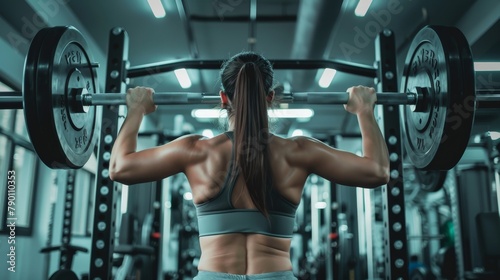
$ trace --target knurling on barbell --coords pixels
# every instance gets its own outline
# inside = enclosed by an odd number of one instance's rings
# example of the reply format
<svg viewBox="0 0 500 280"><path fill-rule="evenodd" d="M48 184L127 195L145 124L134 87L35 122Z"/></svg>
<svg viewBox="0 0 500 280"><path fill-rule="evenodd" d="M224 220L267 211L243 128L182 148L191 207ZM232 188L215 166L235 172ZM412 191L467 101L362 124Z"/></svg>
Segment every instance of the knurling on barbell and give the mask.
<svg viewBox="0 0 500 280"><path fill-rule="evenodd" d="M416 96L425 96L425 102L417 103L417 106L408 106L402 111L403 123L403 137L407 153L415 166L421 169L447 170L456 165L464 152L471 134L475 110L475 95L473 63L469 45L461 32L454 27L426 26L414 38L407 55L400 91L407 94L412 93ZM28 133L36 151L40 158L48 167L56 169L81 168L89 159L98 140L95 108L91 106L82 110L81 106L75 106L75 101L81 93L90 93L94 97L102 96L96 94L98 89L96 67L84 36L73 26L45 28L38 32L32 41L25 63L23 94L24 109ZM79 94L75 98L75 89L80 89ZM468 115L462 114L464 107ZM411 104L411 102L402 102L399 104Z"/></svg>

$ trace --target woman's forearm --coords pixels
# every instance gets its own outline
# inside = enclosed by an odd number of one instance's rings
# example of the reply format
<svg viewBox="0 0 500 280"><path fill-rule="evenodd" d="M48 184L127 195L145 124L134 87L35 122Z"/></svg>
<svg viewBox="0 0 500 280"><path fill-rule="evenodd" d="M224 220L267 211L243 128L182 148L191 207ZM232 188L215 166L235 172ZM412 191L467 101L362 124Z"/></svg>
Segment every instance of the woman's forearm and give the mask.
<svg viewBox="0 0 500 280"><path fill-rule="evenodd" d="M112 149L111 157L110 161L111 169L115 170L120 168L120 164L123 159L123 157L127 155L136 151L137 144L137 140L139 128L143 119L144 114L138 110L130 110L127 115Z"/></svg>
<svg viewBox="0 0 500 280"><path fill-rule="evenodd" d="M362 136L363 152L364 157L371 159L378 163L383 169L389 169L389 163L388 152L386 144L377 122L376 121L373 110L365 110L357 115L360 128Z"/></svg>

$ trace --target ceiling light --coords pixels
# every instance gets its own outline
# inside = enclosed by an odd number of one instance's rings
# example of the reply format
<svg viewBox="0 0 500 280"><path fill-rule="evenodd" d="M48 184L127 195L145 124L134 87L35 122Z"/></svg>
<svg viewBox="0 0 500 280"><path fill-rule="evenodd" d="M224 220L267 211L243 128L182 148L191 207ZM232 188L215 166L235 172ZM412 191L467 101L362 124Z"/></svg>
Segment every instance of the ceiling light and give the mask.
<svg viewBox="0 0 500 280"><path fill-rule="evenodd" d="M329 68L325 68L320 78L318 83L320 87L324 88L328 88L330 85L336 73L336 70L334 69Z"/></svg>
<svg viewBox="0 0 500 280"><path fill-rule="evenodd" d="M474 65L475 71L500 71L500 62L474 62Z"/></svg>
<svg viewBox="0 0 500 280"><path fill-rule="evenodd" d="M156 18L161 18L165 17L166 13L161 1L163 0L148 0L148 3L153 13Z"/></svg>
<svg viewBox="0 0 500 280"><path fill-rule="evenodd" d="M299 118L301 119L310 118L315 115L313 109L269 109L268 114L269 118ZM192 117L201 119L210 118L222 118L227 117L227 112L223 110L217 109L195 109L191 113Z"/></svg>
<svg viewBox="0 0 500 280"><path fill-rule="evenodd" d="M295 129L295 131L294 129L291 136L293 137L298 136L303 136L304 134L303 130L299 129Z"/></svg>
<svg viewBox="0 0 500 280"><path fill-rule="evenodd" d="M186 69L184 68L180 68L182 69L176 69L174 72L177 79L181 87L185 89L191 87L192 84Z"/></svg>
<svg viewBox="0 0 500 280"><path fill-rule="evenodd" d="M310 118L314 115L314 111L311 109L273 109L268 111L268 114L270 118Z"/></svg>
<svg viewBox="0 0 500 280"><path fill-rule="evenodd" d="M327 207L327 203L325 202L320 201L315 203L315 208L318 209L325 209Z"/></svg>
<svg viewBox="0 0 500 280"><path fill-rule="evenodd" d="M359 17L364 17L366 14L372 2L372 0L359 0L359 1L355 9L355 15Z"/></svg>
<svg viewBox="0 0 500 280"><path fill-rule="evenodd" d="M490 135L491 140L496 140L500 139L500 132L492 131L490 131L486 134L488 134L489 137Z"/></svg>
<svg viewBox="0 0 500 280"><path fill-rule="evenodd" d="M128 209L128 193L129 188L128 185L122 185L121 188L121 210L120 208L121 213L126 213Z"/></svg>
<svg viewBox="0 0 500 280"><path fill-rule="evenodd" d="M210 129L205 129L202 131L202 135L207 138L213 138L214 136L214 134L212 130Z"/></svg>
<svg viewBox="0 0 500 280"><path fill-rule="evenodd" d="M227 113L225 110L215 109L195 109L193 110L192 110L191 114L193 118L205 119L206 118L223 118L227 117Z"/></svg>
<svg viewBox="0 0 500 280"><path fill-rule="evenodd" d="M190 192L185 192L183 195L184 200L192 200L193 198L192 193Z"/></svg>

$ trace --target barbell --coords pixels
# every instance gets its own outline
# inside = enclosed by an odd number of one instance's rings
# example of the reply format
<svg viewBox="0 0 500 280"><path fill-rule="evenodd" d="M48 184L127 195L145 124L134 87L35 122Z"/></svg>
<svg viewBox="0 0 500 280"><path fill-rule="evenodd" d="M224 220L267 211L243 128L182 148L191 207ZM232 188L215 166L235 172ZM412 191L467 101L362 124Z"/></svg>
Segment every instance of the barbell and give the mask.
<svg viewBox="0 0 500 280"><path fill-rule="evenodd" d="M120 93L98 94L96 66L85 39L76 28L70 26L42 28L32 40L25 62L23 92L4 93L0 98L0 109L24 109L27 131L36 152L44 164L55 169L80 168L89 160L98 139L95 105L126 105L126 94ZM408 52L402 77L401 92L377 92L377 105L409 105L402 109L404 141L409 158L417 168L431 170L448 170L457 164L464 152L470 138L476 107L500 107L500 96L493 94L476 96L474 67L470 48L463 34L455 27L425 26L414 38ZM277 100L282 103L331 104L345 104L348 100L347 92L295 92L281 94ZM218 94L183 92L156 92L153 101L158 105L193 104L214 104L220 102Z"/></svg>

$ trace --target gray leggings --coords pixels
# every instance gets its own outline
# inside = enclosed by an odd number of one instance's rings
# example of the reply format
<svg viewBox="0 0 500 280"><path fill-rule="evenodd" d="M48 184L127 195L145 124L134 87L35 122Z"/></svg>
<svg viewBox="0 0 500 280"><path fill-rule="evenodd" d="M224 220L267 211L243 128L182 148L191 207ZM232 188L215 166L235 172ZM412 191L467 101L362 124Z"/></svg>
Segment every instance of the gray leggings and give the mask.
<svg viewBox="0 0 500 280"><path fill-rule="evenodd" d="M246 275L232 274L217 272L203 271L199 271L197 276L192 280L297 280L292 271L283 271L264 273L260 274Z"/></svg>

